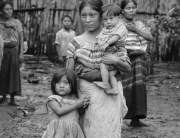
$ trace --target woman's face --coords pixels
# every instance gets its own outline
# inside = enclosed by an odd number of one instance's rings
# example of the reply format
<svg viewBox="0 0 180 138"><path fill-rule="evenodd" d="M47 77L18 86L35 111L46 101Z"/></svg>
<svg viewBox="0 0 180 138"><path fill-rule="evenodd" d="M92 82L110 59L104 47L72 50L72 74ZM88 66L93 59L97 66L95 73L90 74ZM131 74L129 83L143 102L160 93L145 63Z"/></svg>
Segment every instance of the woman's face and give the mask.
<svg viewBox="0 0 180 138"><path fill-rule="evenodd" d="M6 4L3 9L2 11L2 15L7 18L11 18L12 16L13 10L11 5L10 4Z"/></svg>
<svg viewBox="0 0 180 138"><path fill-rule="evenodd" d="M125 8L124 8L122 12L125 18L129 19L133 19L135 17L137 10L137 6L132 2L131 2L127 4Z"/></svg>
<svg viewBox="0 0 180 138"><path fill-rule="evenodd" d="M101 25L101 17L99 12L95 10L94 10L89 6L84 7L81 11L81 20L83 24L86 29L86 31L90 31L91 32L97 30Z"/></svg>

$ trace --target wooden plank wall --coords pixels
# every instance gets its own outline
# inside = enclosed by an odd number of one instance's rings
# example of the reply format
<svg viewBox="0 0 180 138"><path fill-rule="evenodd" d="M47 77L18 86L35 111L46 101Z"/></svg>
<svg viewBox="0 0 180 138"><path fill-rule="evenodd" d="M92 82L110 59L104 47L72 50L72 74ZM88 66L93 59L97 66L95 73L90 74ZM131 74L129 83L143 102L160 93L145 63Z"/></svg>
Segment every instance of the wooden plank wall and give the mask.
<svg viewBox="0 0 180 138"><path fill-rule="evenodd" d="M82 26L81 27L80 18L78 12L79 2L83 1L81 0L12 0L14 4L14 10L15 8L14 15L15 17L20 19L24 26L25 38L29 43L30 48L33 45L35 48L32 49L37 49L38 46L33 44L38 40L37 36L41 33L41 42L44 44L41 49L45 49L39 51L43 51L45 52L40 52L41 55L45 54L54 53L53 51L49 52L50 49L53 50L53 45L55 34L56 32L62 28L61 20L62 16L66 14L71 16L73 19L73 26L72 28L76 31L77 35L82 33L84 30ZM138 12L137 20L139 20L143 22L148 26L149 21L153 20L154 19L156 14L164 14L164 15L169 11L171 7L176 1L177 0L137 0L138 4ZM161 52L161 50L163 46L161 42L158 47L156 49L157 45L155 41L151 46L153 50L154 51L159 50L158 54L163 52ZM103 0L103 3L109 3L113 2L120 3L121 0ZM31 55L33 53L37 54L37 50L30 50ZM165 41L162 35L157 39L159 40L163 38L161 41ZM46 42L48 37L53 42ZM45 46L44 47L45 43L47 48L44 48ZM53 58L52 54L50 57Z"/></svg>

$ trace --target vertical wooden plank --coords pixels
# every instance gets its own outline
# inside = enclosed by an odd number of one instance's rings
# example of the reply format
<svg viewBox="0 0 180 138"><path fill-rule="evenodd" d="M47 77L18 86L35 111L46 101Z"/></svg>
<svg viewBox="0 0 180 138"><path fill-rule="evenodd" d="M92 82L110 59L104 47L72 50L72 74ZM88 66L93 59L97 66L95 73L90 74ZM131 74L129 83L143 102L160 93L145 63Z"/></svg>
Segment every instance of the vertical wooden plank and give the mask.
<svg viewBox="0 0 180 138"><path fill-rule="evenodd" d="M17 8L17 0L13 0L13 9L16 10L17 10L18 6Z"/></svg>

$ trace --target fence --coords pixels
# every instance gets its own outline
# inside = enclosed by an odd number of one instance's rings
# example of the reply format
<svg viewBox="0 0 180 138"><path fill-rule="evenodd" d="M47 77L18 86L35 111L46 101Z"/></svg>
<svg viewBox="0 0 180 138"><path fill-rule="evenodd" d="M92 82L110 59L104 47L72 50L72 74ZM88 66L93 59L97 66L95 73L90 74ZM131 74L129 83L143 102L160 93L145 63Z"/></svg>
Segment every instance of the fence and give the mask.
<svg viewBox="0 0 180 138"><path fill-rule="evenodd" d="M50 61L55 61L56 53L55 47L54 46L55 36L56 32L62 28L61 19L64 14L66 14L70 15L73 19L73 28L77 34L77 35L82 33L83 29L80 23L79 22L79 16L77 10L78 9L51 9L49 13L46 17L46 21L44 24L42 21L42 17L45 9L43 8L26 9L16 10L14 12L14 17L19 19L22 22L24 31L24 37L26 42L27 40L29 49L28 48L27 54L31 54L39 56L43 55L47 55ZM154 41L150 43L149 44L149 50L151 54L151 60L163 60L167 61L167 58L163 58L163 57L167 57L167 50L168 46L166 43L167 40L166 35L160 36L157 35L154 39ZM166 14L159 14L143 12L139 12L137 16L137 20L139 20L143 22L147 25L148 25L148 21L153 19L156 18L156 15L163 16Z"/></svg>

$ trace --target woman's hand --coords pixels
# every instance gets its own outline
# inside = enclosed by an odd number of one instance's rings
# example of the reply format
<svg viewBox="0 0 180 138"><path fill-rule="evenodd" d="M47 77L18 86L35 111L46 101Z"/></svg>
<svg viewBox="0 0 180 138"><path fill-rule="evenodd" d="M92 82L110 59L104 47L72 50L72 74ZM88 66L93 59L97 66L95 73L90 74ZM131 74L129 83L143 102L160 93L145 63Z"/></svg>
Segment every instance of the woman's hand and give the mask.
<svg viewBox="0 0 180 138"><path fill-rule="evenodd" d="M137 31L137 26L136 28L135 24L129 23L130 24L125 24L126 28L130 31L135 32Z"/></svg>
<svg viewBox="0 0 180 138"><path fill-rule="evenodd" d="M117 58L115 55L111 54L105 54L103 58L102 59L102 63L109 65L113 65L118 69L124 72L130 72L131 71L131 67L129 63L128 62Z"/></svg>
<svg viewBox="0 0 180 138"><path fill-rule="evenodd" d="M116 65L119 59L114 55L113 54L109 54L105 53L102 59L102 63L110 65Z"/></svg>

